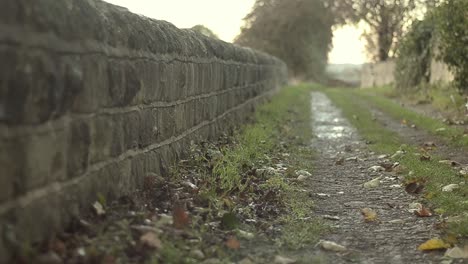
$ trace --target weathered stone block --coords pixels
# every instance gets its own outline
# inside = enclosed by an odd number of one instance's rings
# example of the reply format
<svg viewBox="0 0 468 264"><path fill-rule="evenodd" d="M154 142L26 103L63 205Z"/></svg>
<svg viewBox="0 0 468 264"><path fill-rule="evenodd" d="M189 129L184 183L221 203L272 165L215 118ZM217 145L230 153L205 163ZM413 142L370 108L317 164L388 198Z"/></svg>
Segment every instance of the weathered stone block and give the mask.
<svg viewBox="0 0 468 264"><path fill-rule="evenodd" d="M69 177L73 177L82 174L86 169L88 165L88 161L91 141L91 133L89 124L85 121L81 120L77 120L72 122L69 129L69 133L67 145L67 173Z"/></svg>

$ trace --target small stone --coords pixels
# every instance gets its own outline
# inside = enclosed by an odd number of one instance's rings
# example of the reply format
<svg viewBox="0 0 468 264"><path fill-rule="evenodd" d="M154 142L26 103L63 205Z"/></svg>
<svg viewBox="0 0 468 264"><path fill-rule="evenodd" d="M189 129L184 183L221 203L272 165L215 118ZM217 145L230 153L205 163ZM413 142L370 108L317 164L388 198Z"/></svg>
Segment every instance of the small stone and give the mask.
<svg viewBox="0 0 468 264"><path fill-rule="evenodd" d="M457 189L459 188L459 184L451 184L444 186L442 189L443 192L452 192Z"/></svg>
<svg viewBox="0 0 468 264"><path fill-rule="evenodd" d="M326 219L333 220L337 221L341 219L337 216L325 215L323 215L323 218Z"/></svg>
<svg viewBox="0 0 468 264"><path fill-rule="evenodd" d="M302 182L304 182L308 177L304 175L300 175L297 177L297 181Z"/></svg>
<svg viewBox="0 0 468 264"><path fill-rule="evenodd" d="M195 249L190 251L190 256L196 259L201 260L205 258L205 257L204 253L200 250L199 249Z"/></svg>
<svg viewBox="0 0 468 264"><path fill-rule="evenodd" d="M404 220L400 219L396 219L388 221L388 223L395 224L403 224L404 222Z"/></svg>
<svg viewBox="0 0 468 264"><path fill-rule="evenodd" d="M321 240L318 244L319 245L324 249L329 251L342 252L347 251L346 247L345 247L334 242L330 241Z"/></svg>
<svg viewBox="0 0 468 264"><path fill-rule="evenodd" d="M368 169L369 171L374 172L381 172L385 171L385 168L381 166L377 165L375 166L373 166Z"/></svg>
<svg viewBox="0 0 468 264"><path fill-rule="evenodd" d="M312 174L304 170L298 170L300 171L296 171L296 175L298 176L303 175L307 177L310 177L311 175Z"/></svg>
<svg viewBox="0 0 468 264"><path fill-rule="evenodd" d="M238 230L237 232L240 237L244 238L249 240L254 238L254 234L252 233L241 230Z"/></svg>

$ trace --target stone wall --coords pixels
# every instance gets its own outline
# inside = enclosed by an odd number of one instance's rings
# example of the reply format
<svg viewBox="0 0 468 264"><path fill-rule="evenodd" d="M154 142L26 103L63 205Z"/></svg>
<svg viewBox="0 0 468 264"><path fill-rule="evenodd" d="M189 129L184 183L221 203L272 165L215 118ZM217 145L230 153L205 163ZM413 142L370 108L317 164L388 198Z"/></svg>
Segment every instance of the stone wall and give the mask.
<svg viewBox="0 0 468 264"><path fill-rule="evenodd" d="M452 81L453 81L454 77L452 72L451 72L446 64L435 59L432 59L431 63L430 76L430 82L431 84L442 83L448 83Z"/></svg>
<svg viewBox="0 0 468 264"><path fill-rule="evenodd" d="M395 61L386 61L388 62L372 63L363 64L361 72L361 88L367 88L379 86L386 85L394 83L394 79Z"/></svg>
<svg viewBox="0 0 468 264"><path fill-rule="evenodd" d="M395 62L393 61L387 61L389 62L373 63L364 64L362 68L361 75L361 88L367 88L391 84L393 84L395 80L394 78ZM453 81L453 75L446 64L435 59L431 59L430 78L430 84L441 83L448 83Z"/></svg>
<svg viewBox="0 0 468 264"><path fill-rule="evenodd" d="M192 140L211 138L239 123L251 114L256 104L263 101L285 84L288 75L284 63L271 56L200 35L189 30L181 30L164 21L158 21L133 14L120 7L93 0L3 0L0 5L0 223L0 262L5 259L17 243L37 241L59 230L101 194L111 199L136 190L148 173L165 174L169 166L182 155Z"/></svg>

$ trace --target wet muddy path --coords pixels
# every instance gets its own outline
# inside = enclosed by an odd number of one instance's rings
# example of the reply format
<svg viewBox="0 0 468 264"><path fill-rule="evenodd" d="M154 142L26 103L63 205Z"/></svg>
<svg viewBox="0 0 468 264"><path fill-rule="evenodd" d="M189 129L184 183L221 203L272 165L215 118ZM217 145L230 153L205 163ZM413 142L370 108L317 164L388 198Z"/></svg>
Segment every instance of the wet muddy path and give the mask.
<svg viewBox="0 0 468 264"><path fill-rule="evenodd" d="M355 130L326 96L320 92L312 92L312 128L315 135L312 146L317 153L314 175L311 181L310 185L315 196L316 209L315 214L325 219L332 227L332 231L322 237L323 240L332 241L344 246L349 250L343 253L337 253L329 251L323 251L330 263L441 263L441 253L423 253L417 250L418 245L438 235L434 227L436 221L435 217L419 217L408 210L410 203L417 202L418 198L406 193L400 184L401 181L394 172L374 171L372 167L390 161L383 157L371 152ZM361 210L368 207L377 213L377 219L373 221L365 221ZM379 186L370 189L364 188L362 184L381 176Z"/></svg>

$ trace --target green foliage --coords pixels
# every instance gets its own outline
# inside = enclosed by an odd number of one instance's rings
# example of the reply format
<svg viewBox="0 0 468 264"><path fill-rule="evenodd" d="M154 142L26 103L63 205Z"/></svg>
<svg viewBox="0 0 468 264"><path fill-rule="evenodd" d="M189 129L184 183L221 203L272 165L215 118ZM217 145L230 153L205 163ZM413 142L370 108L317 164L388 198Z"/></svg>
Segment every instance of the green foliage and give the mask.
<svg viewBox="0 0 468 264"><path fill-rule="evenodd" d="M334 19L329 8L327 8L325 2L320 0L257 0L252 12L245 17L245 25L235 42L238 44L261 50L281 58L287 64L291 74L296 77L309 78L319 80L323 76L332 42L332 26L334 23Z"/></svg>
<svg viewBox="0 0 468 264"><path fill-rule="evenodd" d="M408 90L416 88L419 84L429 82L430 78L430 73L433 37L435 28L433 16L429 15L423 21L416 20L412 25L409 31L405 36L399 45L397 52L396 67L395 72L396 88L399 90Z"/></svg>
<svg viewBox="0 0 468 264"><path fill-rule="evenodd" d="M209 37L213 38L218 39L218 36L211 30L205 26L203 25L196 25L191 28L191 30L192 30L202 34L208 37Z"/></svg>
<svg viewBox="0 0 468 264"><path fill-rule="evenodd" d="M462 91L468 92L468 1L464 0L449 0L436 9L435 15L437 20L436 24L439 33L440 41L439 45L440 51L440 57L449 67L453 72L455 76L454 83Z"/></svg>

